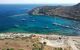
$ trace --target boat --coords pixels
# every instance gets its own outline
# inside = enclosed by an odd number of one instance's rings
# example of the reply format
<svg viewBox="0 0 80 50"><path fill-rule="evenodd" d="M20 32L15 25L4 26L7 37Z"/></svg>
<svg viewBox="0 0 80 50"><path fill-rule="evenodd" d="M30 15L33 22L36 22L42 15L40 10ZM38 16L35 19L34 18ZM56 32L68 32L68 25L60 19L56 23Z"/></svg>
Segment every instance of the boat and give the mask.
<svg viewBox="0 0 80 50"><path fill-rule="evenodd" d="M68 26L64 26L68 28L70 27Z"/></svg>
<svg viewBox="0 0 80 50"><path fill-rule="evenodd" d="M25 21L27 19L21 19L21 21Z"/></svg>
<svg viewBox="0 0 80 50"><path fill-rule="evenodd" d="M76 22L78 21L74 21L72 22Z"/></svg>
<svg viewBox="0 0 80 50"><path fill-rule="evenodd" d="M80 29L79 30L80 32Z"/></svg>
<svg viewBox="0 0 80 50"><path fill-rule="evenodd" d="M54 25L62 26L63 27L69 28L69 26L66 26L61 24L55 23L51 23Z"/></svg>
<svg viewBox="0 0 80 50"><path fill-rule="evenodd" d="M58 25L58 23L51 23L54 25Z"/></svg>
<svg viewBox="0 0 80 50"><path fill-rule="evenodd" d="M80 29L75 27L72 29L78 30Z"/></svg>
<svg viewBox="0 0 80 50"><path fill-rule="evenodd" d="M48 25L47 27L46 25L45 29L49 29Z"/></svg>
<svg viewBox="0 0 80 50"><path fill-rule="evenodd" d="M33 19L32 22L33 22L37 21Z"/></svg>
<svg viewBox="0 0 80 50"><path fill-rule="evenodd" d="M17 28L20 26L16 24L13 26Z"/></svg>
<svg viewBox="0 0 80 50"><path fill-rule="evenodd" d="M57 25L62 26L61 24L57 24Z"/></svg>

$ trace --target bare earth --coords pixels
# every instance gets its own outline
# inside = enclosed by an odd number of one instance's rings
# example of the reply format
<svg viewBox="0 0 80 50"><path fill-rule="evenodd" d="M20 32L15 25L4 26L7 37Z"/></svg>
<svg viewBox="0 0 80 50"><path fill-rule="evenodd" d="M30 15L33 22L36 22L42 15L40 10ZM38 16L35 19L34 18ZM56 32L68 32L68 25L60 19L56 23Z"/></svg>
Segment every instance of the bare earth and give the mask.
<svg viewBox="0 0 80 50"><path fill-rule="evenodd" d="M13 50L39 50L39 49L43 49L43 50L55 50L55 48L60 48L60 47L66 49L66 50L80 50L80 36L64 36L63 38L62 36L59 35L39 35L40 34L30 35L30 36L20 37L20 35L13 38L7 38L5 37L5 38L0 38L0 50L14 49ZM46 45L43 44L43 42L46 42ZM61 37L61 39L59 39ZM26 35L28 35L26 34ZM70 47L70 48L69 47ZM38 48L38 49L37 48ZM66 48L67 48L67 49ZM69 49L68 49L69 48Z"/></svg>

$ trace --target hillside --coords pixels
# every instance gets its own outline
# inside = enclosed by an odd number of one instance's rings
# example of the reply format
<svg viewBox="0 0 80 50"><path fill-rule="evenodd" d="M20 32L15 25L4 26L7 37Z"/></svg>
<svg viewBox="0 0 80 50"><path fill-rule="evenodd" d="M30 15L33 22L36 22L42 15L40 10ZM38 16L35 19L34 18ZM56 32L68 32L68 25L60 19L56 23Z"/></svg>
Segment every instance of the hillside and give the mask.
<svg viewBox="0 0 80 50"><path fill-rule="evenodd" d="M80 3L72 6L44 6L35 8L30 11L29 12L30 15L49 15L54 16L55 15L59 16L73 19L80 20Z"/></svg>

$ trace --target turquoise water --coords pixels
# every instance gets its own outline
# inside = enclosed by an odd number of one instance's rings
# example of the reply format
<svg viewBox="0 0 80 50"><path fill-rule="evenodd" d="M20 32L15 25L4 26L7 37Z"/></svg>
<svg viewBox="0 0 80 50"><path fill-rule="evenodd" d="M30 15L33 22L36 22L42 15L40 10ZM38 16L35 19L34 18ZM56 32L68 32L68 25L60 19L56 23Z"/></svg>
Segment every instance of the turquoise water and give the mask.
<svg viewBox="0 0 80 50"><path fill-rule="evenodd" d="M63 18L56 16L51 17L53 16L44 16L42 15L38 16L23 14L25 15L20 15L8 16L11 18L15 20L13 25L11 25L11 27L5 31L3 32L24 32L37 33L49 34L52 33L56 34L69 35L79 35L80 29L79 31L80 26L78 25L80 25L79 21L76 21ZM56 25L56 23L57 23L57 24ZM77 24L77 25L76 26L76 24ZM78 28L78 29L77 30L77 28Z"/></svg>
<svg viewBox="0 0 80 50"><path fill-rule="evenodd" d="M41 6L43 5L0 5L0 32L16 32L14 33L18 32L22 33L23 32L28 33L26 32L33 33L48 34L54 34L69 35L80 35L80 21L71 20L71 19L62 18L58 16L49 16L41 15L43 16L39 15L41 16L28 15L27 12L36 7Z"/></svg>

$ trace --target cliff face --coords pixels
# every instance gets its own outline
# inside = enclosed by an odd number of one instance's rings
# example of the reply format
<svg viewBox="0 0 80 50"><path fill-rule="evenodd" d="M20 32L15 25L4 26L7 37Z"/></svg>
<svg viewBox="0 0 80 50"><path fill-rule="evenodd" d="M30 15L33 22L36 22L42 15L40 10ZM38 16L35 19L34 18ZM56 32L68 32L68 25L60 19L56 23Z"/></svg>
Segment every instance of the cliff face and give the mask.
<svg viewBox="0 0 80 50"><path fill-rule="evenodd" d="M80 2L79 4L72 6L44 6L35 8L29 12L29 14L36 15L53 15L51 16L55 15L62 16L63 17L75 19L80 20Z"/></svg>

